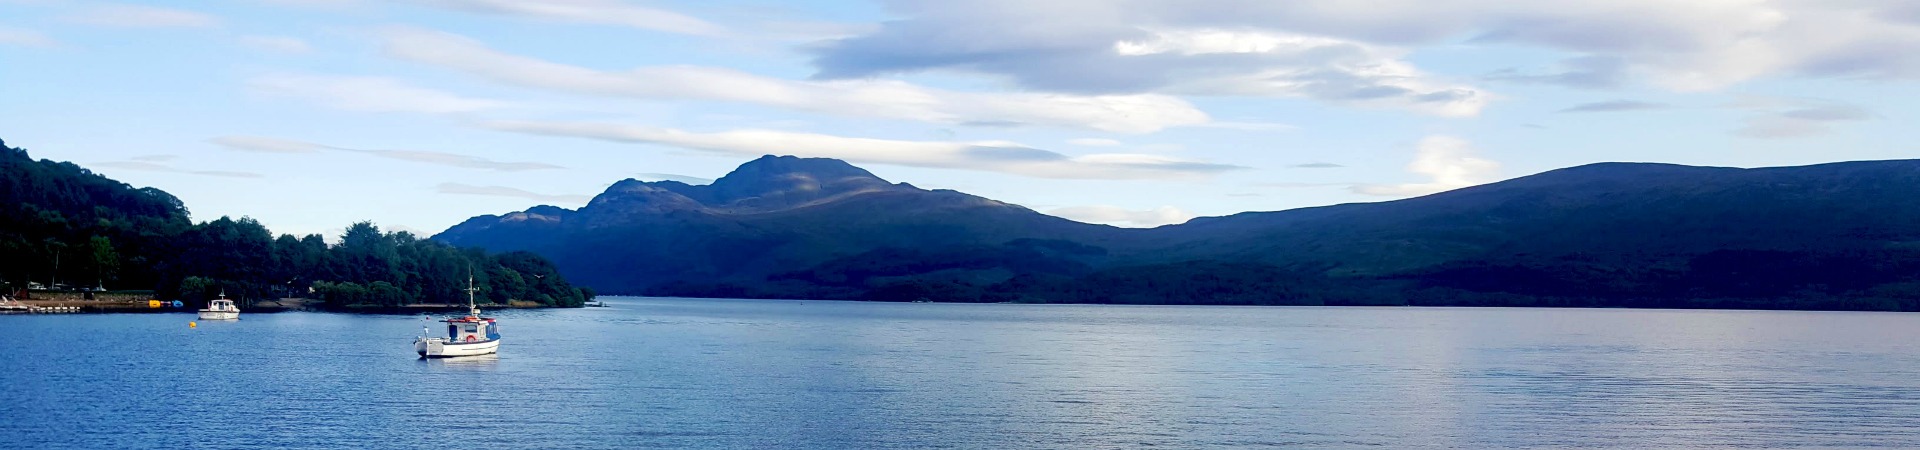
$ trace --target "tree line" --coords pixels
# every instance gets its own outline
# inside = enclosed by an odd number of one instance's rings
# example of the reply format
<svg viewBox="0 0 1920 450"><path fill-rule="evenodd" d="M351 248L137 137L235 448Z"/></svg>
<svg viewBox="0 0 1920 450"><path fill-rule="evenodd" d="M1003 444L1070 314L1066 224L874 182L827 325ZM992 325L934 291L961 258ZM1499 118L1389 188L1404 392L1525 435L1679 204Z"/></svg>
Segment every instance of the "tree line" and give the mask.
<svg viewBox="0 0 1920 450"><path fill-rule="evenodd" d="M275 235L251 217L192 223L185 203L160 189L132 187L71 163L32 159L24 149L8 147L0 140L0 287L9 293L35 286L48 289L152 290L161 298L201 302L222 293L243 300L287 297L316 298L333 307L392 307L413 304L464 304L469 273L477 286L480 303L530 302L546 306L579 307L595 295L590 289L573 287L545 258L525 252L491 254L480 249L455 247L402 232L386 233L369 221L350 225L335 245L318 235Z"/></svg>

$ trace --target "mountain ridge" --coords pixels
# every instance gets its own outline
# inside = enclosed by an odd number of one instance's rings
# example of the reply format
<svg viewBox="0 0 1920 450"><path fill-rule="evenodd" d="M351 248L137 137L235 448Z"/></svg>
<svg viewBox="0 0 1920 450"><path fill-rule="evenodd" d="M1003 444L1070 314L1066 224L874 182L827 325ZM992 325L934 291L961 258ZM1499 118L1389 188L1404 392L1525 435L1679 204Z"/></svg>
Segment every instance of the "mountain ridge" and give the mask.
<svg viewBox="0 0 1920 450"><path fill-rule="evenodd" d="M1444 293L1464 304L1517 304L1549 300L1582 305L1663 304L1709 298L1754 307L1809 307L1792 297L1818 294L1815 309L1870 309L1833 298L1874 298L1875 309L1911 308L1914 303L1897 285L1920 280L1901 273L1910 242L1920 242L1920 160L1867 161L1750 169L1647 163L1594 163L1409 199L1206 217L1147 230L1080 223L957 191L930 191L888 182L841 161L766 156L714 182L731 190L668 182L623 182L580 210L528 209L528 221L464 223L434 237L452 243L548 253L563 270L580 271L582 283L611 292L688 295L886 299L931 295L947 300L1090 301L1154 298L1116 292L1103 297L1076 283L1127 284L1110 278L1113 271L1180 278L1142 289L1194 291L1160 293L1161 303L1206 302L1201 291L1233 292L1222 298L1254 299L1241 289L1202 282L1218 270L1263 274L1246 280L1292 280L1265 288L1298 294L1272 302L1410 304ZM1813 269L1773 294L1728 286L1719 274L1728 252L1757 252L1755 272L1817 261L1865 267L1853 275ZM706 197L706 202L680 193L661 199L668 187ZM630 204L685 206L649 209L621 206ZM1544 286L1539 279L1555 279L1569 288ZM1489 284L1487 277L1525 278Z"/></svg>

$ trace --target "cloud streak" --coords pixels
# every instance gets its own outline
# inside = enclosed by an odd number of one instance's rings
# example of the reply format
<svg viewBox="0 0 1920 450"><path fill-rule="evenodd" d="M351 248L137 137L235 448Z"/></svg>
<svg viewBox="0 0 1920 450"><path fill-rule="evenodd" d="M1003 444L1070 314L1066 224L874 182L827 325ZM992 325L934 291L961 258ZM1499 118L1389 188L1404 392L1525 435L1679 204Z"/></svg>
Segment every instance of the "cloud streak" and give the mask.
<svg viewBox="0 0 1920 450"><path fill-rule="evenodd" d="M939 90L891 80L796 81L766 77L724 68L689 66L653 66L620 71L607 71L569 65L495 51L472 39L447 33L409 28L394 28L386 32L386 52L394 58L448 68L506 84L595 96L616 96L656 100L697 100L731 102L857 117L872 117L952 124L1009 123L1082 128L1125 133L1148 133L1171 127L1205 123L1209 116L1185 101L1168 95L1069 95L1034 93L974 93Z"/></svg>
<svg viewBox="0 0 1920 450"><path fill-rule="evenodd" d="M674 181L684 183L691 185L702 185L709 184L715 181L714 179L667 173L637 173L633 175L642 181Z"/></svg>
<svg viewBox="0 0 1920 450"><path fill-rule="evenodd" d="M1667 109L1672 106L1662 103L1628 100L1611 101L1587 103L1577 105L1557 111L1559 113L1584 113L1633 111Z"/></svg>
<svg viewBox="0 0 1920 450"><path fill-rule="evenodd" d="M95 163L91 166L100 167L144 171L209 176L231 178L265 178L262 174L251 172L187 169L174 167L151 160L142 160L137 158L133 161L115 161Z"/></svg>
<svg viewBox="0 0 1920 450"><path fill-rule="evenodd" d="M1801 101L1801 104L1787 109L1767 110L1743 120L1743 126L1733 132L1737 136L1759 139L1775 139L1798 138L1833 133L1833 125L1840 123L1869 120L1878 117L1872 112L1858 106L1842 104L1809 104Z"/></svg>
<svg viewBox="0 0 1920 450"><path fill-rule="evenodd" d="M498 161L466 155L435 151L360 149L325 145L306 142L255 136L224 136L214 138L208 141L234 151L288 154L308 154L332 151L360 154L396 160L453 167L511 172L538 170L563 169L563 167L545 163L531 162Z"/></svg>
<svg viewBox="0 0 1920 450"><path fill-rule="evenodd" d="M0 45L6 45L37 48L53 48L61 45L58 41L38 31L30 29L5 26L0 26Z"/></svg>
<svg viewBox="0 0 1920 450"><path fill-rule="evenodd" d="M591 196L583 195L559 194L542 194L511 187L491 185L480 186L455 183L443 183L436 186L436 192L443 194L488 196L527 199L542 202L570 204L584 204L591 200Z"/></svg>
<svg viewBox="0 0 1920 450"><path fill-rule="evenodd" d="M220 21L217 17L193 11L149 6L116 4L107 4L87 8L67 17L70 22L96 26L126 28L203 28L219 26Z"/></svg>
<svg viewBox="0 0 1920 450"><path fill-rule="evenodd" d="M1042 178L1082 179L1173 179L1202 178L1243 167L1140 154L1096 154L1072 156L1001 141L964 142L946 141L913 141L863 138L769 130L739 130L705 133L664 128L602 123L509 121L492 121L482 125L494 130L551 136L567 136L619 142L653 144L739 156L757 156L772 151L806 156L834 158L855 162L998 172Z"/></svg>
<svg viewBox="0 0 1920 450"><path fill-rule="evenodd" d="M283 36L243 36L239 41L243 46L264 52L284 54L301 54L311 52L312 48L306 41L298 38Z"/></svg>
<svg viewBox="0 0 1920 450"><path fill-rule="evenodd" d="M723 27L691 16L663 9L645 7L618 0L546 0L534 1L512 0L415 0L419 3L454 10L574 23L616 25L663 32L709 36L721 35L725 31Z"/></svg>

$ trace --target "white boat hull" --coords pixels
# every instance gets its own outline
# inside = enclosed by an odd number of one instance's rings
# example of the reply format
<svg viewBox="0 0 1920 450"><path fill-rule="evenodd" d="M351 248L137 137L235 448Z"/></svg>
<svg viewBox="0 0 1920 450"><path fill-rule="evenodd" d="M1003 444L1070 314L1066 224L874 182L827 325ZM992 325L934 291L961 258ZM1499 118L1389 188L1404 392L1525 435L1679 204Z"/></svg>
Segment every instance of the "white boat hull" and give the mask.
<svg viewBox="0 0 1920 450"><path fill-rule="evenodd" d="M239 319L239 312L235 311L216 311L202 310L197 313L200 320L235 320Z"/></svg>
<svg viewBox="0 0 1920 450"><path fill-rule="evenodd" d="M500 343L499 339L485 341L467 342L450 341L441 338L416 339L416 353L425 358L437 358L471 356L495 354Z"/></svg>

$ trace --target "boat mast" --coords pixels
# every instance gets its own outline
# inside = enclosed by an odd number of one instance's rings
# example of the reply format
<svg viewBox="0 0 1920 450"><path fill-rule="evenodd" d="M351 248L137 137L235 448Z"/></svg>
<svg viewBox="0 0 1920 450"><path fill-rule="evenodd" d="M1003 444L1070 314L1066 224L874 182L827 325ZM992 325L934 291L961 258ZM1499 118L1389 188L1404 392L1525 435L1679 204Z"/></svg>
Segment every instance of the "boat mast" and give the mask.
<svg viewBox="0 0 1920 450"><path fill-rule="evenodd" d="M466 290L469 295L469 314L478 318L480 312L475 301L475 294L478 290L474 285L474 278L471 264L469 267L469 286Z"/></svg>

